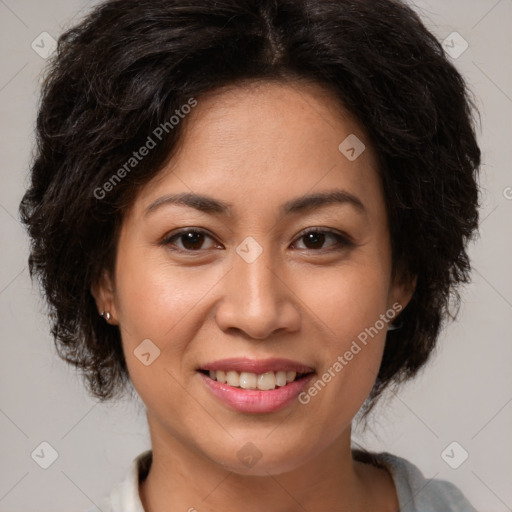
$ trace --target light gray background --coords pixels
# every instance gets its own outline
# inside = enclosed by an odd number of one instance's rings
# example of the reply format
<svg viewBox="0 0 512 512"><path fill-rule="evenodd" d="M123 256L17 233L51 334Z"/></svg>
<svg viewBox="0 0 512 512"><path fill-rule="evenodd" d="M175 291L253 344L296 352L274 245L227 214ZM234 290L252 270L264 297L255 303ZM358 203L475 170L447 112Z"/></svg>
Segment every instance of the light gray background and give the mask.
<svg viewBox="0 0 512 512"><path fill-rule="evenodd" d="M456 30L469 44L469 48L454 61L470 83L482 114L481 143L483 154L482 185L485 189L480 239L470 248L474 266L473 283L466 288L459 319L442 334L437 355L420 376L377 410L378 418L365 435L357 431L354 439L371 449L390 452L410 459L428 477L445 478L455 483L480 512L512 511L512 274L511 270L512 236L512 151L512 77L511 56L512 0L423 0L415 3L429 28L442 40ZM1 264L0 269L1 388L0 393L0 512L57 512L84 510L101 499L123 475L134 457L150 446L142 403L99 405L87 397L76 374L56 357L37 287L30 284L27 269L28 242L16 211L26 185L26 175L31 156L40 73L46 61L31 49L31 43L45 30L55 38L95 3L75 0L0 0L0 36L2 52L0 87L1 172L0 209ZM30 456L42 441L50 442L60 456L47 470L41 469ZM458 469L449 468L440 455L452 441L457 441L470 455Z"/></svg>

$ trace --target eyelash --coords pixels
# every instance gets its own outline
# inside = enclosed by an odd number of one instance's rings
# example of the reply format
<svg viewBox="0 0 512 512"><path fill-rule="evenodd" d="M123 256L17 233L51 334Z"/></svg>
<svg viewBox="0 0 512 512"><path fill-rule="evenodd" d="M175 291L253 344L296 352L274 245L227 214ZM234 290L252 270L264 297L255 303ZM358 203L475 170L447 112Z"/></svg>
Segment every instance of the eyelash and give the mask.
<svg viewBox="0 0 512 512"><path fill-rule="evenodd" d="M336 241L336 243L325 249L301 249L310 252L329 252L335 250L341 250L355 246L356 244L346 236L334 231L327 229L313 228L302 232L295 240L299 240L312 233L332 236ZM192 250L173 247L174 243L173 241L188 233L202 234L212 239L214 238L204 230L196 228L185 228L164 238L160 244L167 247L171 250L185 254L200 253L204 251L202 249Z"/></svg>

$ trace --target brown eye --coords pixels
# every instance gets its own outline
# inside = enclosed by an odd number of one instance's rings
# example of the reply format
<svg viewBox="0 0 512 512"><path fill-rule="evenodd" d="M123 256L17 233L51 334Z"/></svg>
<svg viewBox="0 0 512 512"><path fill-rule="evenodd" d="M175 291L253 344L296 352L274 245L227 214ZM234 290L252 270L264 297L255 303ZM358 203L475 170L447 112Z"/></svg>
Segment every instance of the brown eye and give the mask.
<svg viewBox="0 0 512 512"><path fill-rule="evenodd" d="M322 247L325 242L326 237L325 233L314 232L310 232L302 237L304 239L305 245L309 249L318 249Z"/></svg>
<svg viewBox="0 0 512 512"><path fill-rule="evenodd" d="M168 246L176 246L176 250L185 252L190 251L197 251L204 249L203 245L206 239L211 239L213 238L201 230L193 229L186 229L172 235L163 240L161 244ZM180 244L176 244L176 240L182 243Z"/></svg>
<svg viewBox="0 0 512 512"><path fill-rule="evenodd" d="M353 245L351 241L347 238L336 232L325 230L311 230L299 236L298 240L304 240L305 250L322 250L326 249L329 250L338 247L345 247ZM326 247L324 245L328 239L335 241Z"/></svg>

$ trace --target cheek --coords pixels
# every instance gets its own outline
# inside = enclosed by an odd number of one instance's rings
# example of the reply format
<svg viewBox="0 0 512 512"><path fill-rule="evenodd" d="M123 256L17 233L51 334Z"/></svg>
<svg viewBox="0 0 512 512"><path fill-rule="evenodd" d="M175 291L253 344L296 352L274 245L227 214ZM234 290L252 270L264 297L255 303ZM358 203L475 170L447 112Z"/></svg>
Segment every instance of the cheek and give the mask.
<svg viewBox="0 0 512 512"><path fill-rule="evenodd" d="M116 270L116 308L121 321L124 327L131 331L143 331L145 336L161 337L162 330L171 328L173 324L173 319L179 316L193 299L197 292L195 286L190 285L187 275L177 267L169 266L149 252L135 247L126 247L124 251L120 247Z"/></svg>
<svg viewBox="0 0 512 512"><path fill-rule="evenodd" d="M165 250L145 250L134 246L119 252L116 270L116 307L121 326L124 351L134 350L145 339L151 339L161 351L165 351L166 357L180 356L204 320L204 306L208 301L208 296L215 292L217 285L221 286L225 270L220 266L207 268L203 267L181 267L176 264L171 264L165 255Z"/></svg>
<svg viewBox="0 0 512 512"><path fill-rule="evenodd" d="M307 280L302 281L301 296L311 313L310 318L323 332L322 341L315 349L320 369L319 374L306 390L307 396L303 396L303 403L309 403L319 417L325 414L332 417L333 411L340 411L335 415L340 423L356 414L373 386L378 373L385 344L388 324L380 318L386 313L389 278L386 268L375 261L372 265L363 264L361 259L359 264L345 265L330 273L309 274ZM333 404L332 407L323 407L322 404ZM333 424L333 434L337 424L336 420Z"/></svg>
<svg viewBox="0 0 512 512"><path fill-rule="evenodd" d="M389 276L387 270L377 262L370 265L360 262L344 265L326 272L326 269L316 272L308 272L301 281L300 290L300 297L314 316L321 320L324 325L335 337L341 341L357 337L362 330L373 325L386 310L389 285Z"/></svg>
<svg viewBox="0 0 512 512"><path fill-rule="evenodd" d="M168 263L160 251L146 250L135 245L120 247L116 268L116 308L120 324L122 343L129 374L135 388L145 404L151 409L158 409L170 395L176 408L187 404L177 380L181 380L179 369L186 354L186 349L198 325L196 318L201 308L201 299L212 288L214 277L207 273L194 272ZM143 362L142 354L150 352L148 366Z"/></svg>

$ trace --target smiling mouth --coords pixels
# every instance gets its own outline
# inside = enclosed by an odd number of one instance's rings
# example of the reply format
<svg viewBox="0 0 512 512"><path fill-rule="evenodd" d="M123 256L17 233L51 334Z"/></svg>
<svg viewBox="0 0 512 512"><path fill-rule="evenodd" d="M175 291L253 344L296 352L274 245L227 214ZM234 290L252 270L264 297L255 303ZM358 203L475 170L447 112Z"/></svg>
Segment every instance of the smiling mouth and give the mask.
<svg viewBox="0 0 512 512"><path fill-rule="evenodd" d="M275 389L278 387L284 387L292 382L300 380L310 375L315 372L299 373L292 371L271 371L260 374L249 372L240 372L232 370L227 371L217 370L197 370L211 379L223 384L226 384L232 387L250 390L256 390L267 391Z"/></svg>

